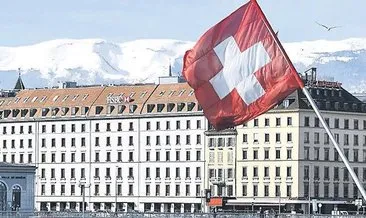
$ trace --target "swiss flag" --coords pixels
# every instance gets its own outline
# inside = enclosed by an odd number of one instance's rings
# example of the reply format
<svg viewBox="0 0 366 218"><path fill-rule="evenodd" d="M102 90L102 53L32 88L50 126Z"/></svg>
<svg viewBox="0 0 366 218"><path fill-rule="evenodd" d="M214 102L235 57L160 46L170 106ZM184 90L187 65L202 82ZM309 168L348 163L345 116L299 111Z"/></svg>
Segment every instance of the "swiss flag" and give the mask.
<svg viewBox="0 0 366 218"><path fill-rule="evenodd" d="M255 0L252 0L207 31L199 40L192 50L187 51L184 57L183 75L189 84L195 91L196 98L202 107L205 115L213 126L218 130L239 125L252 119L269 110L279 102L298 88L304 88L303 83L285 52L262 11Z"/></svg>

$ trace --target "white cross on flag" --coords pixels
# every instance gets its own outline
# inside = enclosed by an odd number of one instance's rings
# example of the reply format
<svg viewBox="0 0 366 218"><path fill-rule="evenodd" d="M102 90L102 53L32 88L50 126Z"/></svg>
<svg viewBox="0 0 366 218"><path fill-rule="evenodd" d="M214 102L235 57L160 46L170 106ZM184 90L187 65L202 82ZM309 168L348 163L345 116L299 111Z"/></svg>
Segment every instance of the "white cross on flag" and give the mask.
<svg viewBox="0 0 366 218"><path fill-rule="evenodd" d="M239 125L264 113L298 88L303 88L303 83L281 45L256 1L251 0L205 33L191 50L187 51L184 58L183 75L189 84L195 91L196 98L203 108L205 115L213 126L218 130Z"/></svg>

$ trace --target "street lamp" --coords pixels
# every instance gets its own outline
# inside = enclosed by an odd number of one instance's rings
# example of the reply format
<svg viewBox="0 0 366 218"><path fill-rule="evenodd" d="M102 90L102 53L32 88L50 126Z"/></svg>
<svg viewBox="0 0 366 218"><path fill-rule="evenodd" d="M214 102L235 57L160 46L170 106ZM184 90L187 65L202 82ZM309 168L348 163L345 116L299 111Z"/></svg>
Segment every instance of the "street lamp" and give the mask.
<svg viewBox="0 0 366 218"><path fill-rule="evenodd" d="M77 185L81 188L82 194L82 217L84 218L85 216L85 188L88 188L90 187L90 185L89 183L88 187L85 186L85 182L83 182L79 181L79 185Z"/></svg>

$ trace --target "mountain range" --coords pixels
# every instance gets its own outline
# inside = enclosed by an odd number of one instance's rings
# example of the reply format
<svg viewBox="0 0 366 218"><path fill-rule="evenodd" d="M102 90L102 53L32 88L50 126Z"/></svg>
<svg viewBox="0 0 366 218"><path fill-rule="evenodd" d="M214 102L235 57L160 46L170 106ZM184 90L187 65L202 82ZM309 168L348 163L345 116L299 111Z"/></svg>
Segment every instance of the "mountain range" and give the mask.
<svg viewBox="0 0 366 218"><path fill-rule="evenodd" d="M0 47L0 88L7 89L14 87L19 68L26 87L47 87L54 86L60 81L75 81L82 85L95 84L147 83L156 82L159 76L167 76L169 72L169 65L171 64L173 75L180 75L182 67L182 59L185 51L193 47L195 42L166 39L150 39L138 40L122 43L109 42L102 39L58 39L27 46L11 47ZM352 92L362 93L366 91L366 38L352 38L339 41L331 41L323 40L287 43L282 44L298 71L302 72L311 67L317 67L318 78L341 82L345 88Z"/></svg>

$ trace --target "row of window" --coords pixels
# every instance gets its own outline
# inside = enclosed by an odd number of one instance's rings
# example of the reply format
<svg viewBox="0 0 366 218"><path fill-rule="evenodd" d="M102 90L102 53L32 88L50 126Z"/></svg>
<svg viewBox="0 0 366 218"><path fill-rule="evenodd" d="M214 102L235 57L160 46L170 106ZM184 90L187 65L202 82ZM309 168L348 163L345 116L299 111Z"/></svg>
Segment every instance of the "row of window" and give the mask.
<svg viewBox="0 0 366 218"><path fill-rule="evenodd" d="M324 166L322 172L319 171L321 170L319 166L313 166L314 170L313 169L313 174L312 176L314 180L322 180L320 179L326 180L330 180L331 178L330 176L332 167ZM343 181L350 181L350 176L348 171L346 168L338 167L333 167L333 180L335 181L339 181L340 179L340 173L343 168ZM304 179L307 180L310 178L310 167L308 166L304 166ZM362 180L366 182L366 168L362 168ZM353 169L356 175L359 176L359 169L358 167L354 167ZM319 178L321 174L323 178Z"/></svg>
<svg viewBox="0 0 366 218"><path fill-rule="evenodd" d="M154 130L162 130L162 126L160 121L156 121ZM177 120L175 123L175 129L177 130L182 129L181 121ZM186 120L185 130L186 129L190 129L192 128L191 121L192 120ZM195 128L197 129L201 129L202 128L201 121L202 120L198 120L197 119ZM170 130L171 128L171 123L170 121L166 121L165 124L165 130ZM150 121L149 121L147 122L146 123L146 129L147 131L152 130L152 126Z"/></svg>
<svg viewBox="0 0 366 218"><path fill-rule="evenodd" d="M354 183L353 187L353 191L352 196L350 196L349 189L350 184L346 183L343 184L343 194L342 196L340 192L341 184L337 183L333 183L333 190L331 190L330 185L330 183L326 183L322 184L315 182L316 183L311 183L311 194L312 196L317 198L322 197L327 198L337 198L341 197L346 198L351 198L356 199L360 197L358 188ZM304 182L303 186L304 190L304 197L308 197L309 195L309 182ZM323 194L321 197L320 193L320 185L323 185Z"/></svg>
<svg viewBox="0 0 366 218"><path fill-rule="evenodd" d="M156 184L154 191L154 196L190 196L192 195L191 191L196 194L193 196L201 196L201 185L197 184L192 187L190 184L187 184L183 186L179 184L174 185L174 193L171 193L173 186L169 184L165 185L165 189L163 191L161 184ZM123 196L122 184L118 184L117 186L112 188L110 184L107 184L106 183L103 196L109 196L114 195ZM93 190L93 196L101 196L100 189L100 184L96 184L92 187L88 187ZM76 195L76 191L77 185L71 184L67 194L72 196ZM127 196L134 196L134 185L129 183L128 187L128 191ZM145 185L145 196L152 196L151 189L151 185ZM59 185L60 189L59 191L60 195L66 195L66 185L63 184ZM56 195L56 185L52 184L50 187L50 195ZM79 186L79 195L83 195L83 193L87 187L84 185ZM41 188L41 195L46 195L46 185L42 183ZM184 186L184 192L181 191ZM196 188L193 191L192 188ZM113 194L112 192L113 189Z"/></svg>
<svg viewBox="0 0 366 218"><path fill-rule="evenodd" d="M175 140L175 145L181 145L182 140L181 139L181 135L176 135ZM185 140L185 144L187 145L191 145L191 135L186 135ZM156 137L155 135L155 145L161 145L161 136L157 135ZM167 135L165 137L165 145L171 145L171 136ZM201 139L201 135L199 134L197 134L196 137L196 145L200 145L202 141ZM146 136L146 145L149 146L152 144L151 141L151 136Z"/></svg>
<svg viewBox="0 0 366 218"><path fill-rule="evenodd" d="M162 168L158 167L155 168L155 173L154 178L158 179L165 178L171 178L171 168L167 167L165 169L165 175L161 175L163 174L161 172ZM152 177L151 168L149 167L148 166L145 170L145 178L147 179L151 179ZM190 179L191 177L191 167L185 167L185 174L184 174L186 179ZM195 173L195 177L193 178L200 179L201 179L201 167L196 167ZM173 178L181 178L181 168L177 167L175 169L175 177Z"/></svg>
<svg viewBox="0 0 366 218"><path fill-rule="evenodd" d="M350 145L350 134L343 134L343 145L347 146ZM353 134L353 143L351 143L355 146L358 146L359 144L359 135L355 134ZM310 143L310 133L308 132L304 132L304 143L306 144ZM316 132L314 134L314 144L319 144L320 142L320 133ZM329 144L329 137L327 133L324 133L323 142L325 144ZM333 133L334 137L338 144L340 141L340 134L338 133ZM362 144L364 146L366 146L366 135L363 135L363 139Z"/></svg>
<svg viewBox="0 0 366 218"><path fill-rule="evenodd" d="M263 192L261 195L261 196L268 197L276 197L283 196L280 185L274 185L274 187L274 189L269 187L273 186L273 185L272 185L267 184L263 185ZM254 184L252 188L252 196L257 197L259 197L259 186L258 184ZM249 196L248 193L248 185L246 184L245 183L242 187L242 196L245 197ZM291 197L292 193L292 186L290 185L286 185L286 192L285 192L287 197Z"/></svg>
<svg viewBox="0 0 366 218"><path fill-rule="evenodd" d="M272 150L269 148L264 148L264 156L260 159L265 160L276 159L278 160L284 157L281 156L281 150L280 148L276 148L274 153L272 152L273 153L269 152ZM259 160L259 149L253 149L252 158L254 160ZM291 160L292 158L292 148L287 148L286 151L286 158L287 160ZM244 160L248 160L248 150L244 149L242 152L242 159ZM271 157L272 155L272 159Z"/></svg>
<svg viewBox="0 0 366 218"><path fill-rule="evenodd" d="M270 172L271 167L267 166L263 167L263 175L262 173L263 178L270 178L271 175ZM253 178L259 178L259 167L256 166L252 168L252 174ZM277 168L277 166L273 168L275 168L274 175L272 173L272 176L274 176L278 178L281 178L281 168L279 165ZM243 168L242 166L242 179L248 179L248 167L244 166ZM288 166L287 168L286 166L286 177L288 178L292 178L292 167ZM211 179L211 177L213 175L209 175Z"/></svg>
<svg viewBox="0 0 366 218"><path fill-rule="evenodd" d="M256 144L260 143L260 138L259 133L253 133L253 141L252 143ZM270 135L269 133L265 133L264 136L264 141L262 142L269 144L270 142ZM293 141L292 133L287 133L286 143L292 143ZM281 143L281 133L275 133L275 142L277 143ZM243 134L243 143L248 143L248 134Z"/></svg>
<svg viewBox="0 0 366 218"><path fill-rule="evenodd" d="M307 127L321 127L321 123L318 117L314 117L313 122L312 123L309 116L305 116L304 119L304 126ZM330 119L325 117L325 121L329 127L336 129L340 129L340 123L341 123L339 118L334 118L332 123L330 123ZM342 124L342 128L345 129L350 129L350 119L343 119ZM275 123L272 127L279 127L283 125L280 117L276 117L278 118L275 118ZM253 124L252 127L261 127L259 120L261 119L257 118L250 122ZM353 129L358 130L360 129L359 120L355 119L353 121ZM264 118L263 128L264 127L269 127L271 126L270 122L270 118ZM292 117L287 117L286 120L286 126L292 126L293 122ZM366 120L361 121L363 124L362 129L366 129ZM246 122L244 125L243 123L243 127L248 127L248 125Z"/></svg>
<svg viewBox="0 0 366 218"><path fill-rule="evenodd" d="M10 161L7 157L9 156L8 154L3 154L2 157L2 162L20 163L33 163L33 154L31 153L26 154L20 153L18 156L18 160L16 160L16 155L14 154L10 154L10 159ZM27 161L26 159L27 156Z"/></svg>
<svg viewBox="0 0 366 218"><path fill-rule="evenodd" d="M192 177L191 171L191 167L180 168L180 167L173 168L175 173L174 178L171 174L171 168L169 167L164 168L156 167L154 171L154 175L156 179L167 178L172 178L180 179L182 175L184 175L186 179L190 178L194 178L198 179L202 178L201 175L201 167L195 167L195 177ZM65 168L61 168L59 172L61 173L57 175L62 180L66 180L66 178L70 178L72 180L76 180L76 168L71 168L68 176ZM46 168L41 168L41 179L46 179L47 175L49 175L51 180L56 179L56 168L51 168L49 173ZM118 167L115 172L114 177L117 179L123 179L122 171L122 167ZM129 167L127 173L127 179L134 179L134 172L133 167ZM111 180L112 176L111 172L111 168L107 167L105 170L105 179ZM151 170L150 166L145 169L145 179L151 179L152 177ZM101 175L100 174L100 168L94 168L94 179L100 179ZM85 168L80 168L80 179L85 179ZM181 175L181 169L185 170L184 174ZM164 170L164 175L162 174L162 170Z"/></svg>
<svg viewBox="0 0 366 218"><path fill-rule="evenodd" d="M185 152L185 158L180 157L183 152L179 151L175 151L174 161L201 161L201 151L197 149L195 159L193 159L191 155L191 151L189 150ZM66 152L61 152L59 162L56 158L56 153L51 153L50 157L51 159L51 163L61 162L62 163L70 162L72 163L76 162L76 153L74 152L70 153L70 158L68 161L66 158ZM155 161L173 161L171 151L165 151L165 159L161 158L161 151L155 151ZM135 161L134 158L134 152L129 150L128 155L128 160L123 160L123 155L122 151L118 151L116 159L117 162L121 162L125 161L131 162ZM94 154L94 162L101 162L100 155L101 151L96 151ZM105 162L110 162L112 161L111 157L112 153L111 151L107 151L105 157ZM79 162L86 162L86 153L81 151ZM47 163L47 154L42 152L41 157L41 163ZM146 151L146 161L152 161L151 156L151 151Z"/></svg>
<svg viewBox="0 0 366 218"><path fill-rule="evenodd" d="M330 148L322 148L323 152L323 156L321 158L321 148L319 147L315 147L312 149L309 147L304 147L304 159L307 160L314 160L335 161L341 161L340 157L337 150L333 148L333 153L332 157L330 154L331 150ZM366 149L362 149L362 159L360 159L360 154L359 149L353 149L343 148L343 153L348 160L351 161L356 162L363 161L361 162L366 162ZM350 156L351 157L353 158L351 160Z"/></svg>

